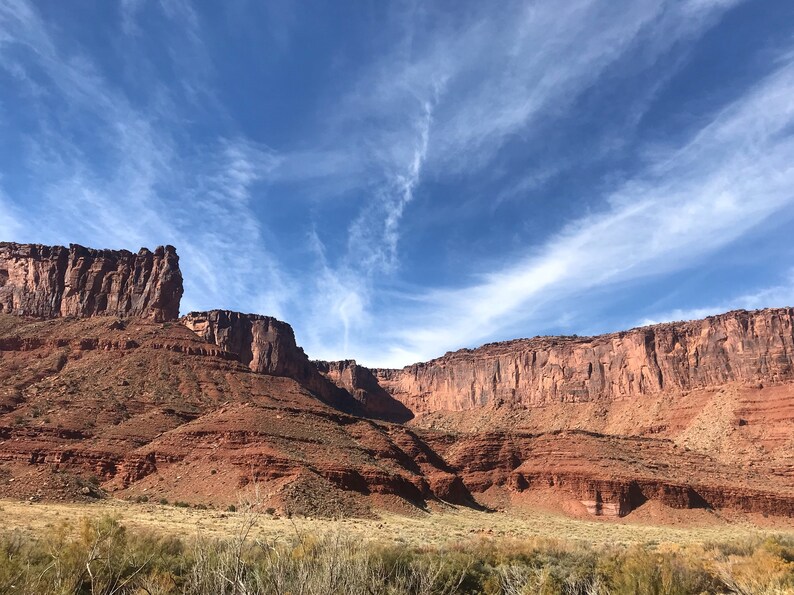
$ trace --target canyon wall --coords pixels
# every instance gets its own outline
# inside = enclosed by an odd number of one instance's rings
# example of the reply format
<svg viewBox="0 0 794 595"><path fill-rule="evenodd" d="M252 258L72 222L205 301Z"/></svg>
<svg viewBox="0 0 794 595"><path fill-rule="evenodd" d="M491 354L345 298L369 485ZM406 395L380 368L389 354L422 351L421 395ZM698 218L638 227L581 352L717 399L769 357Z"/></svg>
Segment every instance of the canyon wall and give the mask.
<svg viewBox="0 0 794 595"><path fill-rule="evenodd" d="M413 413L402 403L394 398L379 384L377 379L369 368L358 365L355 360L343 360L339 361L314 361L313 363L322 374L337 386L347 391L359 402L370 415L378 418L401 423L408 421L413 417Z"/></svg>
<svg viewBox="0 0 794 595"><path fill-rule="evenodd" d="M396 422L406 421L412 417L411 411L381 388L368 369L356 366L354 362L311 362L296 342L293 330L289 324L271 317L223 310L214 310L206 312L191 312L181 319L181 323L206 341L234 354L254 372L292 378L327 403L346 412Z"/></svg>
<svg viewBox="0 0 794 595"><path fill-rule="evenodd" d="M237 354L241 362L255 372L306 380L317 374L316 370L310 363L303 350L297 346L292 328L289 324L267 316L223 310L213 310L205 312L191 312L181 319L181 323L208 342L216 345L224 350Z"/></svg>
<svg viewBox="0 0 794 595"><path fill-rule="evenodd" d="M192 312L181 318L181 323L206 341L238 356L240 362L246 365L254 372L292 378L325 400L336 405L350 404L339 389L321 375L296 342L293 330L290 325L272 317L224 310L213 310L205 312Z"/></svg>
<svg viewBox="0 0 794 595"><path fill-rule="evenodd" d="M241 363L258 373L292 378L325 402L345 412L362 413L360 404L346 391L336 386L319 372L296 342L293 330L290 325L272 317L224 310L214 310L205 312L192 312L181 318L181 323L204 340L236 355Z"/></svg>
<svg viewBox="0 0 794 595"><path fill-rule="evenodd" d="M37 318L72 317L87 317L100 315L137 316L161 322L177 319L183 288L178 256L173 246L159 247L153 252L143 247L137 254L128 251L96 250L72 244L68 247L28 244L0 243L0 312Z"/></svg>
<svg viewBox="0 0 794 595"><path fill-rule="evenodd" d="M284 491L284 499L335 508L335 498L397 496L415 504L433 498L492 506L526 492L572 501L592 514L622 516L652 499L674 508L721 508L794 517L794 308L731 312L703 320L658 325L595 337L542 337L489 344L397 370L371 370L351 360L312 363L297 343L291 326L272 317L221 310L189 313L176 324L158 324L177 319L183 283L173 246L140 253L0 243L0 441L8 446L0 455L0 493L34 498L50 480L38 485L30 469L68 469L100 477L107 489L180 497L230 495L253 478ZM360 416L403 423L422 413L409 427L364 420ZM102 315L139 317L135 324L103 319Z"/></svg>
<svg viewBox="0 0 794 595"><path fill-rule="evenodd" d="M415 413L470 410L488 405L506 404L521 407L536 407L554 403L575 403L601 400L612 401L636 396L685 392L693 389L716 387L735 382L747 385L769 384L794 380L794 308L782 308L753 311L735 311L697 321L662 324L594 337L542 337L489 344L473 350L460 350L431 361L410 366L400 370L384 369L372 370L380 385Z"/></svg>

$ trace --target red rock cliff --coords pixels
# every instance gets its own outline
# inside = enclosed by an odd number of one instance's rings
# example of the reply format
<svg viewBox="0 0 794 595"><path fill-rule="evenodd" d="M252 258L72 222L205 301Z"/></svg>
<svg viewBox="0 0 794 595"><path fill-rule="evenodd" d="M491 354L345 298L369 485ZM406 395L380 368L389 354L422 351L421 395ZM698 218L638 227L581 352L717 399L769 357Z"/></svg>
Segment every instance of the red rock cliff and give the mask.
<svg viewBox="0 0 794 595"><path fill-rule="evenodd" d="M401 370L373 370L380 385L415 413L468 410L491 404L513 404L523 407L543 406L548 404L610 400L720 386L733 382L748 384L768 384L794 380L794 308L783 308L752 311L736 311L695 321L662 324L594 337L543 337L488 344L474 350L464 349L425 363L412 365Z"/></svg>
<svg viewBox="0 0 794 595"><path fill-rule="evenodd" d="M223 310L214 310L206 312L191 312L181 319L182 323L205 340L239 356L241 362L247 365L256 372L279 376L294 376L305 377L311 374L311 367L305 354L296 344L293 331L289 324L271 317Z"/></svg>
<svg viewBox="0 0 794 595"><path fill-rule="evenodd" d="M181 318L181 322L206 341L238 356L240 361L255 372L292 378L329 404L346 411L357 411L357 406L352 396L323 377L296 342L293 330L289 324L268 316L221 310L214 310L206 312L192 312Z"/></svg>
<svg viewBox="0 0 794 595"><path fill-rule="evenodd" d="M159 247L153 252L143 248L136 254L127 251L95 250L73 244L69 247L28 244L0 243L0 312L23 316L50 318L66 316L85 317L100 315L139 316L160 322L178 319L180 300L183 292L182 279L175 248L171 246Z"/></svg>
<svg viewBox="0 0 794 595"><path fill-rule="evenodd" d="M369 415L377 418L401 423L409 420L414 416L404 404L397 400L381 387L370 369L358 365L355 360L342 360L340 361L314 361L313 363L324 376L336 385L351 394L364 408Z"/></svg>

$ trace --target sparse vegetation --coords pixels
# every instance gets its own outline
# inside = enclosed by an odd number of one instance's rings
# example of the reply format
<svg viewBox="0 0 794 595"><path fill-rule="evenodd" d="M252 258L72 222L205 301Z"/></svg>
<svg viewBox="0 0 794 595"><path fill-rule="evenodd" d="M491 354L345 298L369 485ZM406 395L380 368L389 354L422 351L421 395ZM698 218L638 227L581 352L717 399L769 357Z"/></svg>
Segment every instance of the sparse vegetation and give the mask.
<svg viewBox="0 0 794 595"><path fill-rule="evenodd" d="M252 507L241 507L239 521L230 538L197 537L186 540L149 531L128 530L117 517L105 515L73 524L48 525L41 535L30 536L18 531L0 533L0 593L153 594L335 594L380 593L394 594L538 594L682 595L691 593L778 594L794 593L794 538L787 536L748 537L728 543L594 545L539 537L527 539L473 539L439 547L403 546L366 541L338 529L319 534L304 533L296 524L289 539L256 536L254 528L263 517Z"/></svg>

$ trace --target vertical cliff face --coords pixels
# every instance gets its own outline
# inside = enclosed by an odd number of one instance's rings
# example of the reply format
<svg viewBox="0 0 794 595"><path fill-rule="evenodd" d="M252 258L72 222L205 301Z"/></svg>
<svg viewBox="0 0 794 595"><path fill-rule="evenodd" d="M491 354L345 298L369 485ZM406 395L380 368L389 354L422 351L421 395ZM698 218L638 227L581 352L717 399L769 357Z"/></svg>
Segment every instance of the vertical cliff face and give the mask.
<svg viewBox="0 0 794 595"><path fill-rule="evenodd" d="M401 423L410 420L413 416L412 412L402 403L394 398L380 385L370 369L359 365L353 360L343 360L341 361L317 361L313 362L319 371L329 380L352 395L370 416Z"/></svg>
<svg viewBox="0 0 794 595"><path fill-rule="evenodd" d="M663 324L589 338L564 337L524 339L486 345L474 350L461 350L431 361L397 370L373 370L380 385L414 412L461 411L493 404L512 404L524 407L536 407L554 403L572 403L623 398L717 387L733 382L748 384L794 381L794 308L736 311L698 321Z"/></svg>
<svg viewBox="0 0 794 595"><path fill-rule="evenodd" d="M244 314L227 310L211 310L207 312L191 312L182 318L181 322L206 341L238 355L241 361L255 372L277 376L286 376L304 381L319 374L303 351L295 342L295 336L290 325L274 318L257 314Z"/></svg>
<svg viewBox="0 0 794 595"><path fill-rule="evenodd" d="M296 342L291 325L271 317L223 310L213 310L206 312L192 312L180 319L184 325L206 341L238 356L239 360L254 372L292 378L326 402L345 411L356 411L356 404L352 396L323 377Z"/></svg>
<svg viewBox="0 0 794 595"><path fill-rule="evenodd" d="M182 323L205 340L238 355L241 362L249 366L253 371L273 375L305 378L311 375L311 367L305 354L296 344L292 329L288 324L271 317L221 310L213 310L206 312L191 312L181 319Z"/></svg>
<svg viewBox="0 0 794 595"><path fill-rule="evenodd" d="M173 246L159 247L153 252L143 248L136 254L127 251L95 250L72 244L68 247L30 244L0 243L0 312L23 316L46 318L69 316L84 317L101 315L136 316L152 319L159 322L177 319L183 288L178 256Z"/></svg>

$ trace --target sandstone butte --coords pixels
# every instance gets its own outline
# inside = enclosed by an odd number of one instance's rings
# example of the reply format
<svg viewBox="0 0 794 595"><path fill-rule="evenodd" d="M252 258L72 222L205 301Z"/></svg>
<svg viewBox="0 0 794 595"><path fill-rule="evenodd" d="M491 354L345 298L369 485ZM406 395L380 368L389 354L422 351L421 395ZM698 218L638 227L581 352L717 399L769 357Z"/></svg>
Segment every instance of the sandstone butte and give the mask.
<svg viewBox="0 0 794 595"><path fill-rule="evenodd" d="M658 325L595 337L542 337L489 344L400 369L369 369L351 360L312 363L297 343L290 325L270 317L219 310L178 315L183 282L173 246L131 252L2 243L0 247L0 496L30 499L78 499L104 496L176 500L218 506L234 503L254 482L269 507L312 515L367 514L379 506L404 510L447 502L481 509L543 505L582 515L626 516L650 503L668 509L701 509L722 515L794 517L794 310L787 308L731 312L703 320Z"/></svg>

